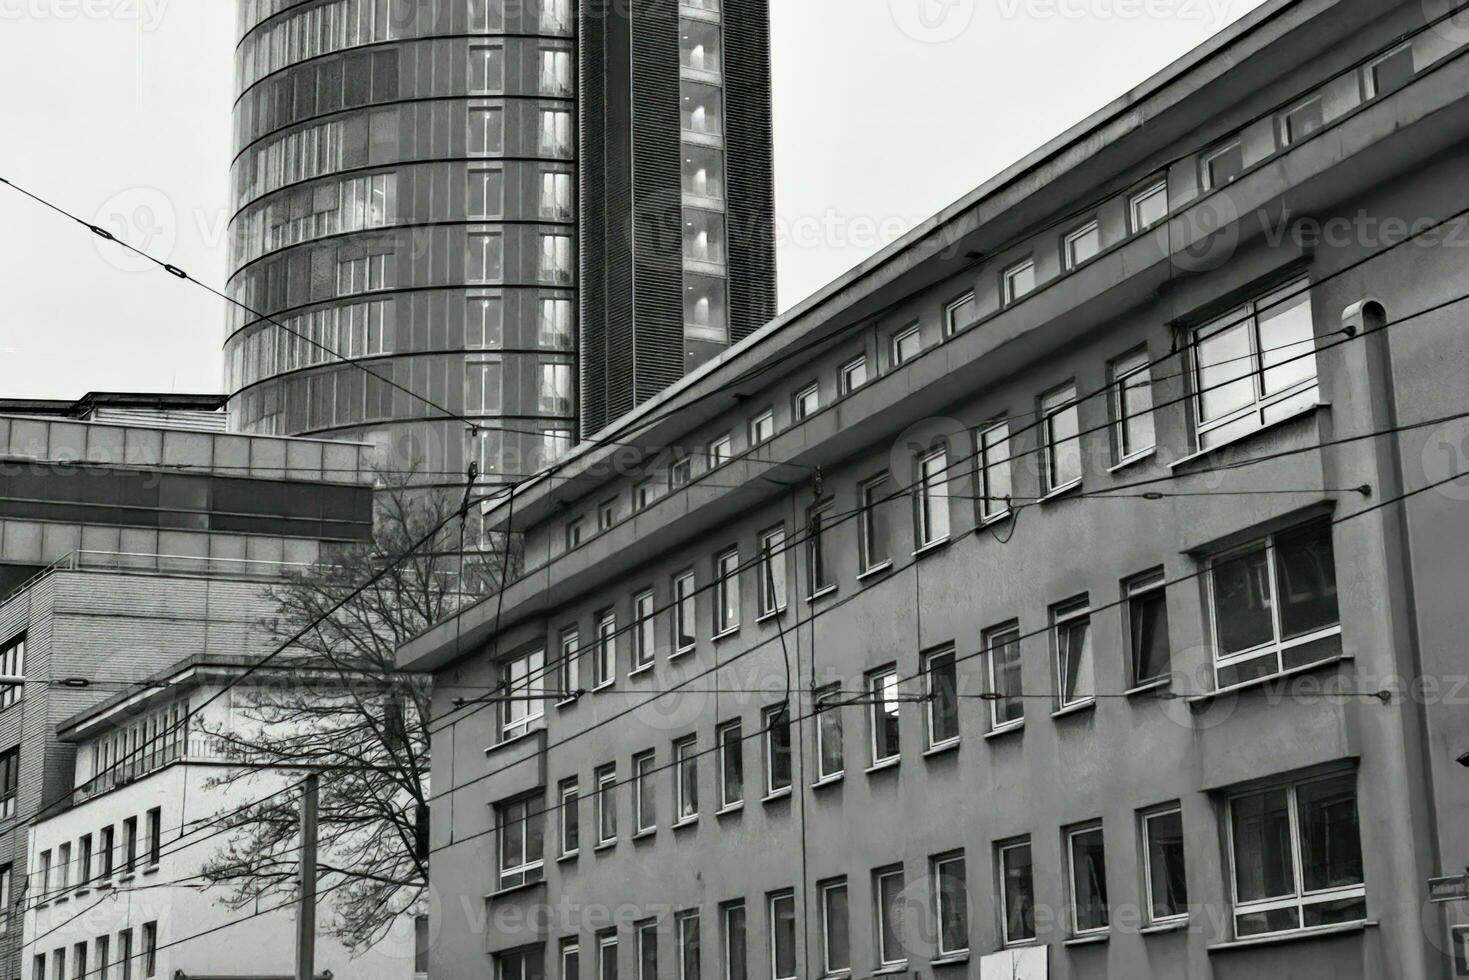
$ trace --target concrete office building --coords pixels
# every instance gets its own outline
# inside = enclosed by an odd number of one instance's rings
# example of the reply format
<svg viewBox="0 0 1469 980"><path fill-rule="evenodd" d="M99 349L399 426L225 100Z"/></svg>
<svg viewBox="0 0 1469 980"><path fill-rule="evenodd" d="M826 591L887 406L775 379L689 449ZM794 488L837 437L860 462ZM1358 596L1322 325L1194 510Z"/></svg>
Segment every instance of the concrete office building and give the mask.
<svg viewBox="0 0 1469 980"><path fill-rule="evenodd" d="M774 312L768 33L764 0L664 4L482 0L246 0L240 4L230 295L256 312L232 309L224 347L233 424L242 432L356 438L390 448L399 465L415 464L428 482L457 483L474 458L487 481L508 481L536 470L590 432L753 330ZM484 424L472 441L453 414Z"/></svg>
<svg viewBox="0 0 1469 980"><path fill-rule="evenodd" d="M610 450L578 449L555 480L526 484L513 509L527 540L525 577L402 648L403 666L433 673L442 721L433 746L434 970L452 976L726 978L902 975L943 978L1448 978L1469 907L1427 904L1427 879L1469 866L1469 713L1462 694L1469 539L1466 420L1417 424L1469 411L1463 322L1465 221L1403 240L1469 208L1469 35L1415 0L1272 0L645 405L648 444L708 447L692 467L651 451L642 476L604 464Z"/></svg>
<svg viewBox="0 0 1469 980"><path fill-rule="evenodd" d="M7 910L26 898L27 830L35 815L53 812L68 801L73 784L74 746L58 740L58 728L67 719L188 656L261 656L274 647L267 623L278 609L269 589L286 575L327 557L334 545L371 540L373 480L366 445L76 421L71 418L0 416L0 659L0 674L25 677L24 685L0 692L0 905ZM21 976L22 915L0 917L0 976Z"/></svg>

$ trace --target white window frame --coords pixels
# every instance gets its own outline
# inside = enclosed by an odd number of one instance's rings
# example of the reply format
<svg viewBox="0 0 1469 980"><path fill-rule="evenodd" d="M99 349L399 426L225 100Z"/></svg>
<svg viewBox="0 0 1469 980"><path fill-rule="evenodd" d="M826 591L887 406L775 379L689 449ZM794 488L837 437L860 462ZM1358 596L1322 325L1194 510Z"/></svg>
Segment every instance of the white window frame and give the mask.
<svg viewBox="0 0 1469 980"><path fill-rule="evenodd" d="M1094 625L1088 597L1084 596L1051 607L1051 631L1058 711L1095 703L1095 680L1096 674ZM1084 619L1087 625L1084 661L1076 679L1080 693L1067 699L1066 689L1069 678L1066 663L1066 652L1062 645L1063 630Z"/></svg>
<svg viewBox="0 0 1469 980"><path fill-rule="evenodd" d="M671 656L677 656L692 651L697 646L697 592L695 574L693 570L687 570L674 577L672 586L673 602L672 614L670 618L673 650Z"/></svg>
<svg viewBox="0 0 1469 980"><path fill-rule="evenodd" d="M736 807L744 802L744 760L742 722L736 719L719 725L716 730L719 784L718 789L720 810L728 810ZM732 758L729 751L730 733L733 733L733 743L739 747L738 764L738 774L739 796L732 798L728 795L729 781L727 776L731 769Z"/></svg>
<svg viewBox="0 0 1469 980"><path fill-rule="evenodd" d="M885 491L889 481L885 475L864 482L859 488L861 507L859 518L859 560L863 574L889 566L891 562L891 542L884 542L884 548L888 553L875 561L874 551L875 523L876 508L887 506L891 503Z"/></svg>
<svg viewBox="0 0 1469 980"><path fill-rule="evenodd" d="M671 462L668 471L668 489L670 493L692 483L692 460L689 456Z"/></svg>
<svg viewBox="0 0 1469 980"><path fill-rule="evenodd" d="M739 948L740 959L748 962L748 945L746 905L742 900L720 905L720 931L721 955L724 980L747 980L744 969L736 973L735 955L736 949L731 922L737 914L739 918Z"/></svg>
<svg viewBox="0 0 1469 980"><path fill-rule="evenodd" d="M676 740L673 745L674 826L697 820L699 813L698 802L697 737L692 735Z"/></svg>
<svg viewBox="0 0 1469 980"><path fill-rule="evenodd" d="M545 700L534 698L537 693L545 695L545 650L534 650L508 660L504 663L506 699L503 710L502 739L507 740L527 733L535 723L544 718Z"/></svg>
<svg viewBox="0 0 1469 980"><path fill-rule="evenodd" d="M820 410L820 392L818 383L813 382L798 390L793 396L793 416L796 421L802 421L811 417Z"/></svg>
<svg viewBox="0 0 1469 980"><path fill-rule="evenodd" d="M1084 928L1080 926L1078 913L1077 866L1075 858L1075 844L1076 838L1087 835L1101 835L1103 843L1103 889L1107 886L1105 878L1105 838L1101 822L1094 822L1067 828L1064 835L1064 848L1067 873L1067 891L1068 905L1073 935L1078 937L1100 935L1110 931L1110 905L1104 906L1104 914L1108 920L1103 925Z"/></svg>
<svg viewBox="0 0 1469 980"><path fill-rule="evenodd" d="M1138 652L1135 646L1135 636L1132 606L1133 600L1159 593L1164 600L1166 617L1167 580L1164 569L1160 567L1133 577L1124 583L1123 625L1129 684L1134 687L1163 682L1170 677L1170 669L1158 675L1145 678L1139 675ZM1169 642L1170 661L1169 666L1171 670L1171 637L1165 637Z"/></svg>
<svg viewBox="0 0 1469 980"><path fill-rule="evenodd" d="M1276 676L1284 672L1284 653L1292 648L1310 644L1331 636L1339 636L1343 633L1339 606L1337 623L1291 639L1283 639L1280 615L1280 587L1275 557L1277 538L1311 527L1315 520L1286 527L1209 557L1207 582L1208 606L1212 635L1215 639L1214 671L1217 685L1219 671L1223 668L1273 655L1276 669L1265 676ZM1270 592L1271 615L1274 637L1270 642L1225 656L1217 641L1220 634L1218 600L1215 577L1217 567L1243 555L1259 550L1263 545ZM1335 565L1335 541L1333 536L1333 561ZM1332 576L1339 583L1334 567Z"/></svg>
<svg viewBox="0 0 1469 980"><path fill-rule="evenodd" d="M740 625L739 556L737 547L720 552L715 558L715 573L714 636L719 637L738 631Z"/></svg>
<svg viewBox="0 0 1469 980"><path fill-rule="evenodd" d="M968 897L968 868L965 854L961 851L938 856L931 859L930 864L934 890L934 928L935 944L939 958L957 957L967 954L970 949L971 921ZM945 876L944 869L957 864L961 867L964 887L959 893L963 906L966 943L961 947L947 947L944 943L943 925L946 900L944 885Z"/></svg>
<svg viewBox="0 0 1469 980"><path fill-rule="evenodd" d="M1111 378L1110 392L1114 431L1115 464L1119 466L1147 456L1156 450L1156 417L1153 409L1151 363L1146 346L1135 349L1114 359L1109 367ZM1146 418L1153 437L1146 445L1133 446L1129 437L1128 420ZM1146 410L1133 412L1129 396L1134 389L1145 389L1147 405Z"/></svg>
<svg viewBox="0 0 1469 980"><path fill-rule="evenodd" d="M1013 514L1012 498L1014 489L1010 442L1009 419L999 419L976 431L976 454L980 491L979 512L981 525L1004 520ZM1003 494L996 478L1003 471Z"/></svg>
<svg viewBox="0 0 1469 980"><path fill-rule="evenodd" d="M1151 855L1151 820L1177 815L1182 822L1182 807L1176 803L1142 812L1139 816L1139 827L1141 839L1141 861L1143 868L1143 902L1148 924L1159 925L1188 921L1190 915L1188 904L1184 905L1184 911L1161 916L1155 914L1154 883ZM1185 859L1184 867L1185 887L1187 883L1187 863Z"/></svg>
<svg viewBox="0 0 1469 980"><path fill-rule="evenodd" d="M581 655L579 643L579 627L573 626L562 630L558 638L559 660L559 671L561 682L561 704L575 699L580 695L580 677Z"/></svg>
<svg viewBox="0 0 1469 980"><path fill-rule="evenodd" d="M616 656L616 645L617 628L615 611L606 610L598 617L596 635L596 646L593 663L594 673L592 690L599 690L609 686L615 682L617 673Z"/></svg>
<svg viewBox="0 0 1469 980"><path fill-rule="evenodd" d="M846 747L841 710L839 685L833 685L825 691L816 693L817 715L815 729L817 782L823 782L836 780L845 774ZM840 742L840 767L829 772L825 770L825 745L829 732L827 727L828 719L834 719L833 726Z"/></svg>
<svg viewBox="0 0 1469 980"><path fill-rule="evenodd" d="M788 585L786 549L786 535L784 524L763 532L760 537L759 586L757 590L759 616L763 618L776 615L784 611L787 606Z"/></svg>
<svg viewBox="0 0 1469 980"><path fill-rule="evenodd" d="M1128 199L1128 216L1130 233L1135 235L1166 221L1170 212L1168 196L1168 181L1165 174L1133 192ZM1144 223L1142 219L1142 205L1151 202L1158 195L1162 196L1164 205L1162 215L1150 222Z"/></svg>
<svg viewBox="0 0 1469 980"><path fill-rule="evenodd" d="M748 427L749 446L753 449L773 439L776 433L775 417L773 408L768 408L750 419Z"/></svg>
<svg viewBox="0 0 1469 980"><path fill-rule="evenodd" d="M597 847L613 843L617 840L615 791L617 784L616 769L614 764L601 767L595 773L596 787L594 813ZM611 835L605 834L609 815L611 822Z"/></svg>
<svg viewBox="0 0 1469 980"><path fill-rule="evenodd" d="M541 880L544 867L544 854L532 857L529 853L530 847L530 821L532 817L544 817L539 813L532 813L533 798L526 797L497 805L497 829L500 839L496 852L498 868L497 884L500 891ZM505 839L506 829L512 818L510 811L517 808L523 811L518 818L521 825L521 854L519 864L506 864Z"/></svg>
<svg viewBox="0 0 1469 980"><path fill-rule="evenodd" d="M1085 473L1085 460L1082 452L1080 406L1075 381L1069 381L1041 395L1040 404L1041 444L1044 491L1047 495L1060 493L1082 484ZM1077 435L1063 441L1074 443L1079 473L1063 480L1059 468L1062 453L1067 451L1058 442L1053 426L1054 420L1067 412L1074 413Z"/></svg>
<svg viewBox="0 0 1469 980"><path fill-rule="evenodd" d="M898 367L917 357L922 351L922 339L920 333L920 324L915 323L892 336L890 342L890 350L891 362L894 368ZM904 354L903 350L905 343L911 340L915 345L911 352Z"/></svg>
<svg viewBox="0 0 1469 980"><path fill-rule="evenodd" d="M1035 291L1038 285L1036 277L1036 264L1033 257L1028 257L1004 269L1001 275L1002 291L1002 306L1007 307ZM1018 289L1017 282L1022 274L1027 272L1031 275L1031 286L1023 291Z"/></svg>
<svg viewBox="0 0 1469 980"><path fill-rule="evenodd" d="M974 292L970 291L952 300L946 305L944 313L944 321L945 335L951 337L973 326L979 320L978 301ZM966 306L974 306L975 317L967 323L961 325L956 320L956 313Z"/></svg>
<svg viewBox="0 0 1469 980"><path fill-rule="evenodd" d="M579 780L575 777L570 777L558 783L558 810L560 815L558 841L561 857L569 857L579 854L580 848L579 793ZM571 841L573 829L575 833L575 846L568 846Z"/></svg>
<svg viewBox="0 0 1469 980"><path fill-rule="evenodd" d="M915 512L918 549L922 549L948 540L952 529L949 505L947 451L946 447L939 447L919 456L916 461L919 481L915 491Z"/></svg>
<svg viewBox="0 0 1469 980"><path fill-rule="evenodd" d="M713 469L725 464L733 458L733 444L732 437L727 433L714 439L709 443L707 451L708 468Z"/></svg>
<svg viewBox="0 0 1469 980"><path fill-rule="evenodd" d="M850 892L846 878L842 877L818 883L818 898L821 921L821 951L824 976L845 975L851 972L851 917ZM835 965L832 961L832 928L830 895L838 890L847 898L847 933L848 947L845 953L846 965Z"/></svg>
<svg viewBox="0 0 1469 980"><path fill-rule="evenodd" d="M1366 899L1365 868L1363 883L1308 892L1304 888L1300 819L1297 795L1300 788L1314 783L1341 778L1349 772L1335 772L1288 782L1253 788L1247 792L1235 793L1228 797L1224 816L1228 853L1228 865L1226 869L1230 884L1232 930L1238 937L1238 918L1243 915L1265 912L1281 908L1296 908L1298 925L1293 928L1264 933L1251 933L1246 939L1308 932L1318 928L1304 925L1306 906L1348 899ZM1294 894L1241 904L1238 897L1238 866L1232 810L1236 800L1265 791L1282 788L1287 790ZM1356 781L1356 773L1352 771L1354 799L1358 815L1358 846L1361 847L1361 826L1360 795Z"/></svg>
<svg viewBox="0 0 1469 980"><path fill-rule="evenodd" d="M762 737L764 752L764 771L765 795L769 797L790 791L794 783L794 736L790 729L791 723L789 706L784 703L765 708L762 713ZM787 734L787 767L790 771L787 782L780 786L774 784L776 758L773 719L783 718Z"/></svg>
<svg viewBox="0 0 1469 980"><path fill-rule="evenodd" d="M678 976L679 980L701 980L699 975L702 971L702 933L699 909L690 909L675 913L675 938ZM698 958L698 963L692 974L688 968L688 957L691 949ZM695 927L691 942L687 927L690 923Z"/></svg>
<svg viewBox="0 0 1469 980"><path fill-rule="evenodd" d="M958 744L962 733L958 728L960 724L958 666L956 651L952 646L925 653L922 659L923 669L922 673L926 698L924 707L926 748L932 750ZM937 689L934 682L933 669L934 663L948 659L954 670L954 702L956 732L939 740L935 738L936 728L936 719L935 710L938 703Z"/></svg>
<svg viewBox="0 0 1469 980"><path fill-rule="evenodd" d="M902 700L899 694L899 681L896 666L889 666L869 673L866 678L866 689L868 704L869 752L870 764L874 767L901 759L901 708ZM879 709L891 712L897 719L897 744L889 755L879 755L878 736L880 726Z"/></svg>
<svg viewBox="0 0 1469 980"><path fill-rule="evenodd" d="M559 948L559 980L580 980L580 949L579 942L573 938L567 940L563 940ZM576 960L576 966L573 971L568 961L574 956Z"/></svg>
<svg viewBox="0 0 1469 980"><path fill-rule="evenodd" d="M632 600L633 625L632 629L633 649L632 671L641 671L654 665L656 656L655 635L655 614L654 594L651 588L635 594Z"/></svg>
<svg viewBox="0 0 1469 980"><path fill-rule="evenodd" d="M1293 132L1291 124L1292 117L1304 109L1314 104L1319 104L1321 108L1322 124L1316 131L1326 128L1325 99L1323 93L1318 92L1298 101L1282 112L1278 121L1278 127L1279 146L1283 148L1292 145L1310 134L1306 133L1298 135Z"/></svg>
<svg viewBox="0 0 1469 980"><path fill-rule="evenodd" d="M842 396L849 395L867 384L869 379L867 373L867 358L865 354L856 357L843 364L839 370L839 389ZM860 373L860 380L853 381Z"/></svg>
<svg viewBox="0 0 1469 980"><path fill-rule="evenodd" d="M835 590L837 586L826 547L829 542L828 530L825 525L827 517L834 511L834 500L826 499L812 506L808 511L806 548L807 602Z"/></svg>
<svg viewBox="0 0 1469 980"><path fill-rule="evenodd" d="M794 948L790 951L790 958L796 965L796 973L782 974L778 967L780 958L777 940L777 921L776 904L782 902L789 902L791 906L791 916L794 923L796 916L795 894L790 891L782 891L767 895L767 927L770 940L769 944L771 959L770 964L772 980L796 980L799 976L799 959ZM793 930L792 937L793 943L799 928L798 924Z"/></svg>
<svg viewBox="0 0 1469 980"><path fill-rule="evenodd" d="M1401 44L1371 61L1364 69L1363 92L1365 100L1371 100L1384 93L1378 87L1376 76L1376 69L1381 65L1399 56L1406 50L1413 61L1413 75L1417 75L1418 67L1412 53L1412 41Z"/></svg>
<svg viewBox="0 0 1469 980"><path fill-rule="evenodd" d="M1071 271L1076 269L1090 261L1102 252L1102 247L1099 221L1094 218L1067 234L1063 240L1063 257L1066 271ZM1089 255L1078 257L1076 245L1094 234L1096 238L1096 250Z"/></svg>
<svg viewBox="0 0 1469 980"><path fill-rule="evenodd" d="M598 954L597 963L597 972L598 980L614 980L608 973L605 968L608 950L610 949L614 964L616 963L618 943L617 933L613 931L602 932L597 937ZM613 974L617 972L614 966Z"/></svg>
<svg viewBox="0 0 1469 980"><path fill-rule="evenodd" d="M656 770L656 756L652 749L634 755L632 762L634 833L637 837L655 830L657 825L656 812L656 790L653 777Z"/></svg>
<svg viewBox="0 0 1469 980"><path fill-rule="evenodd" d="M1031 838L1025 837L996 844L996 867L998 871L998 911L1000 922L1001 946L1008 947L1035 944L1039 930L1035 929L1036 935L1010 937L1008 890L1009 875L1006 860L1007 855L1022 848L1030 851L1031 859L1029 867L1031 883L1030 889L1033 902L1035 894L1035 875L1034 854Z"/></svg>
<svg viewBox="0 0 1469 980"><path fill-rule="evenodd" d="M886 949L885 937L887 910L883 900L883 883L895 878L900 882L897 895L900 901L905 880L904 869L898 866L873 872L873 888L875 923L874 936L877 959L882 969L897 969L907 965L908 959L905 949L894 951ZM903 916L899 915L896 926L901 927ZM895 952L903 952L901 956L891 956ZM897 941L902 945L902 938Z"/></svg>

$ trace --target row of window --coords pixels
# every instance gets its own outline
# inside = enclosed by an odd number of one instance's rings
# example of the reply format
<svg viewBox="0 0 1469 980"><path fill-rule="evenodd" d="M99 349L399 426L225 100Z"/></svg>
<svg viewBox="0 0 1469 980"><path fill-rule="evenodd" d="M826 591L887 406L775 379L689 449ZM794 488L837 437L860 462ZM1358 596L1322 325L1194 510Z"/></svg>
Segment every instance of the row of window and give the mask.
<svg viewBox="0 0 1469 980"><path fill-rule="evenodd" d="M1225 795L1222 832L1228 857L1229 901L1237 939L1365 920L1367 912L1354 773L1313 776ZM932 962L963 958L971 952L971 878L964 850L930 856L922 881L910 881L901 863L873 869L867 886L872 906L871 928L854 927L847 876L817 881L812 931L824 976L851 972L865 933L870 966L877 970L904 968L915 951ZM1190 911L1183 810L1174 802L1137 811L1135 828L1143 927L1161 928L1188 922ZM1110 890L1103 823L1091 821L1062 828L1060 838L1066 929L1072 939L1106 935L1112 927L1115 889ZM779 890L765 895L768 965L749 964L743 900L719 905L721 975L730 980L766 975L776 980L797 978L795 891ZM999 947L1025 946L1039 941L1033 840L1025 836L1001 840L992 845L993 887ZM518 805L501 813L502 862L517 861L522 880L534 880L523 849L539 845L539 814ZM672 931L679 977L701 977L700 909L675 912ZM667 928L649 919L633 925L638 980L656 980L659 937ZM542 950L532 946L499 956L499 977L544 977ZM596 935L595 977L614 980L618 970L616 929ZM565 980L581 977L579 939L570 936L558 944L559 975ZM929 929L914 915L916 906L933 909Z"/></svg>
<svg viewBox="0 0 1469 980"><path fill-rule="evenodd" d="M111 887L116 874L123 882L136 871L156 869L161 859L161 808L153 807L144 814L141 840L139 816L126 817L121 823L121 835L115 823L104 827L94 836L91 832L82 835L74 842L68 841L40 851L36 870L31 875L33 887L29 891L30 898L37 907L65 897L69 892Z"/></svg>
<svg viewBox="0 0 1469 980"><path fill-rule="evenodd" d="M516 8L536 14L534 22L542 33L570 33L574 27L572 0L535 0L518 4ZM242 0L238 7L237 28L240 36L244 37L265 21L292 8L304 6L309 0ZM468 29L473 32L484 32L504 29L507 0L465 0ZM420 5L409 0L397 0L398 5L390 8L390 18L396 26L411 23ZM714 4L717 10L718 0L698 0L698 5Z"/></svg>
<svg viewBox="0 0 1469 980"><path fill-rule="evenodd" d="M392 101L400 97L400 60L403 46L351 51L345 54L305 63L273 76L243 94L234 108L234 146L244 148L260 137L298 122L346 110Z"/></svg>
<svg viewBox="0 0 1469 980"><path fill-rule="evenodd" d="M157 976L158 962L158 924L156 920L144 923L138 931L136 953L134 930L130 928L116 933L116 959L113 959L112 935L97 936L90 944L85 941L77 942L70 947L58 947L49 956L49 974L47 953L34 954L31 976L34 980L131 980L135 975L146 978ZM69 952L71 972L67 972Z"/></svg>
<svg viewBox="0 0 1469 980"><path fill-rule="evenodd" d="M724 144L722 105L722 25L719 10L695 7L682 12L679 22L682 130L681 153L685 338L691 340L723 344L729 341L727 300L728 246L726 223Z"/></svg>
<svg viewBox="0 0 1469 980"><path fill-rule="evenodd" d="M232 222L231 267L238 268L269 252L326 236L389 226L397 221L398 174L390 172L348 178L297 189L259 206L249 208Z"/></svg>

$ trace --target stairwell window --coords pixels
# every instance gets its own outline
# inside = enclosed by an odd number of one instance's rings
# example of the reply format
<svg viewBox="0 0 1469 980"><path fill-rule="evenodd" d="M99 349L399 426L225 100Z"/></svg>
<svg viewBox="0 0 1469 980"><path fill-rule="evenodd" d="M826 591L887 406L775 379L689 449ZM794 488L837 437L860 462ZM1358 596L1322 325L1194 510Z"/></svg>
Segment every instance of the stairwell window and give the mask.
<svg viewBox="0 0 1469 980"><path fill-rule="evenodd" d="M541 880L543 873L543 807L538 799L527 798L503 804L497 808L499 843L499 886L502 890Z"/></svg>
<svg viewBox="0 0 1469 980"><path fill-rule="evenodd" d="M1210 559L1208 580L1216 651L1215 668L1216 684L1221 688L1329 659L1341 654L1342 644L1331 522L1324 519L1278 533Z"/></svg>
<svg viewBox="0 0 1469 980"><path fill-rule="evenodd" d="M916 492L917 539L920 548L935 544L948 539L950 532L950 526L947 452L941 447L918 458L919 483Z"/></svg>
<svg viewBox="0 0 1469 980"><path fill-rule="evenodd" d="M1317 372L1314 347L1315 339L1308 282L1301 280L1262 296L1195 330L1192 345L1194 405L1198 449L1207 449L1314 406L1317 400Z"/></svg>
<svg viewBox="0 0 1469 980"><path fill-rule="evenodd" d="M1366 919L1365 888L1359 826L1355 772L1233 795L1228 802L1228 838L1232 872L1235 936L1243 938Z"/></svg>

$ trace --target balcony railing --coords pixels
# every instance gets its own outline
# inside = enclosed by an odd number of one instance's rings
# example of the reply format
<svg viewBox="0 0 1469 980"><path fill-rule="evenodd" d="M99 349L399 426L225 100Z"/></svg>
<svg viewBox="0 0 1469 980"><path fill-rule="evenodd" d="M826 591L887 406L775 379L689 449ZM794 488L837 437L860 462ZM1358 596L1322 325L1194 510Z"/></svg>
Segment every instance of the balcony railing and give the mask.
<svg viewBox="0 0 1469 980"><path fill-rule="evenodd" d="M226 757L225 742L221 739L210 735L196 734L188 737L184 752L180 752L180 741L173 740L144 755L115 764L78 786L74 793L74 802L79 803L133 782L176 761L217 760Z"/></svg>

